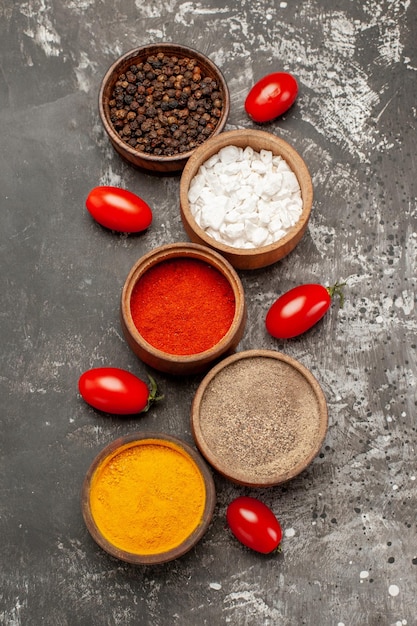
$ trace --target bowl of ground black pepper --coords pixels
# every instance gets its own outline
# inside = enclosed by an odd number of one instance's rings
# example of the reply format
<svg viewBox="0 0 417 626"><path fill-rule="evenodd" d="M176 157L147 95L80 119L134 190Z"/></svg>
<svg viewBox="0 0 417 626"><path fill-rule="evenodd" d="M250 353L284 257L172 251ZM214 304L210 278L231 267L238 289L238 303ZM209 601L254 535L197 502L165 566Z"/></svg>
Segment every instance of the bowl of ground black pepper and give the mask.
<svg viewBox="0 0 417 626"><path fill-rule="evenodd" d="M219 473L236 483L252 487L270 487L292 479L306 469L319 452L327 431L328 417L326 400L318 381L308 369L296 360L282 353L270 350L248 350L228 357L213 367L202 380L193 400L191 411L191 422L194 439L202 455Z"/></svg>
<svg viewBox="0 0 417 626"><path fill-rule="evenodd" d="M114 62L104 76L99 93L99 114L105 130L113 146L120 156L138 168L164 173L180 171L196 148L209 138L220 133L225 126L230 108L230 97L226 81L220 69L204 54L185 46L168 43L146 45L129 51Z"/></svg>
<svg viewBox="0 0 417 626"><path fill-rule="evenodd" d="M194 374L208 370L215 362L234 351L243 335L246 321L246 306L243 287L239 277L233 267L218 253L198 244L186 243L172 243L156 248L141 257L134 265L126 278L121 297L121 323L123 332L129 346L142 361L157 370L176 375Z"/></svg>

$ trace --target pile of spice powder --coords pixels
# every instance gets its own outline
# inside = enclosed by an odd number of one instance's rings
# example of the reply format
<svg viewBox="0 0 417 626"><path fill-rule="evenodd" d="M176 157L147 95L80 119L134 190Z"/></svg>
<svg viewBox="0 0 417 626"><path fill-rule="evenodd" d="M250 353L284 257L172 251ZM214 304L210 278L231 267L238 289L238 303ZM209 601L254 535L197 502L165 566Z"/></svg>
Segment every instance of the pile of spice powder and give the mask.
<svg viewBox="0 0 417 626"><path fill-rule="evenodd" d="M194 58L169 56L162 53L148 57L145 62L133 63L126 72L119 75L109 102L111 123L122 140L134 149L157 156L171 156L189 151L205 141L214 131L221 117L223 108L223 99L218 83L203 70Z"/></svg>
<svg viewBox="0 0 417 626"><path fill-rule="evenodd" d="M227 333L233 321L235 313L235 297L231 285L223 274L209 264L195 258L175 258L164 261L153 266L142 275L133 289L130 302L132 319L141 336L154 347L166 353L182 356L201 353L215 346Z"/></svg>
<svg viewBox="0 0 417 626"><path fill-rule="evenodd" d="M136 554L160 554L178 546L194 531L201 522L204 511L206 496L204 480L194 461L175 446L156 440L150 439L123 448L110 459L106 459L96 470L90 493L90 505L93 518L100 531L109 542L120 549Z"/></svg>
<svg viewBox="0 0 417 626"><path fill-rule="evenodd" d="M278 359L261 357L250 357L233 362L217 373L204 392L200 407L200 427L204 442L216 460L216 466L227 475L255 484L269 481L274 476L286 473L308 457L316 445L316 439L319 429L320 415L317 397L307 379L294 367Z"/></svg>

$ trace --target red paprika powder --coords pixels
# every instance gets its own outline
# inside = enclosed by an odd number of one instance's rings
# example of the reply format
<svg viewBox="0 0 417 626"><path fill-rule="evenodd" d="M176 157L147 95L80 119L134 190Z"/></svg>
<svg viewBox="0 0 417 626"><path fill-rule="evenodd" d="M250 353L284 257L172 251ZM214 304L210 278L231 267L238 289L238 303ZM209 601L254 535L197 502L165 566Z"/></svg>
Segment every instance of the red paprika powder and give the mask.
<svg viewBox="0 0 417 626"><path fill-rule="evenodd" d="M148 269L138 281L133 289L130 303L133 322L144 339L155 348L170 354L181 355L190 355L206 351L218 343L230 328L235 314L235 299L233 289L224 275L215 268L201 260L192 258L174 258L159 263Z"/></svg>

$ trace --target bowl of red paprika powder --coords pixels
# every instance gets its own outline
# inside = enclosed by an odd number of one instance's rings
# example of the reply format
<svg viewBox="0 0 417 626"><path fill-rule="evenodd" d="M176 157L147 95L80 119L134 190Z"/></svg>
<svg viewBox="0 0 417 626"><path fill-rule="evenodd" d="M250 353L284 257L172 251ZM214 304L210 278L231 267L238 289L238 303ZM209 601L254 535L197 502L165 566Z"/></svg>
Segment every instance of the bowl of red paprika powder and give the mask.
<svg viewBox="0 0 417 626"><path fill-rule="evenodd" d="M186 46L169 43L155 43L133 49L114 61L104 76L99 93L99 114L105 130L113 146L120 156L137 167L156 172L174 172L182 169L195 148L222 131L226 123L230 108L230 97L226 82L219 68L205 55Z"/></svg>
<svg viewBox="0 0 417 626"><path fill-rule="evenodd" d="M173 243L159 247L141 257L129 272L122 291L121 302L121 322L124 335L131 349L141 360L157 370L176 375L194 374L207 370L211 364L226 355L234 352L243 335L246 322L246 306L243 287L237 273L227 260L215 251L199 244L187 243Z"/></svg>

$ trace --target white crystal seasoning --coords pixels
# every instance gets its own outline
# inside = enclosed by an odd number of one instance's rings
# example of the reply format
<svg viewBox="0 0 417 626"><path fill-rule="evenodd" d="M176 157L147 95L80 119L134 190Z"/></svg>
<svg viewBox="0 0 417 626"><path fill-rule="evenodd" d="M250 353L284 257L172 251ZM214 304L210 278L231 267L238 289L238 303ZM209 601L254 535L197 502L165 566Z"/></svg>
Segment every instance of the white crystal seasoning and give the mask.
<svg viewBox="0 0 417 626"><path fill-rule="evenodd" d="M233 247L246 249L262 247L274 243L286 235L289 230L298 222L302 213L302 201L300 185L296 176L284 159L268 150L257 152L250 147L242 148L231 145L223 148L216 154L212 155L200 168L191 181L188 196L191 212L197 224L210 236L217 241Z"/></svg>

